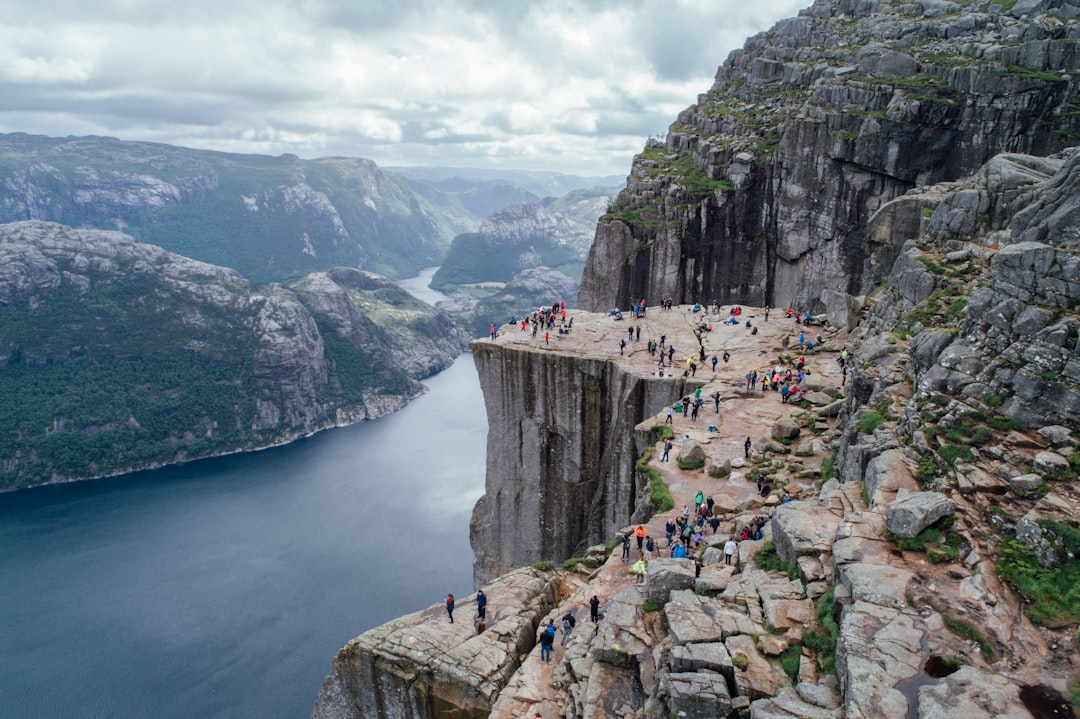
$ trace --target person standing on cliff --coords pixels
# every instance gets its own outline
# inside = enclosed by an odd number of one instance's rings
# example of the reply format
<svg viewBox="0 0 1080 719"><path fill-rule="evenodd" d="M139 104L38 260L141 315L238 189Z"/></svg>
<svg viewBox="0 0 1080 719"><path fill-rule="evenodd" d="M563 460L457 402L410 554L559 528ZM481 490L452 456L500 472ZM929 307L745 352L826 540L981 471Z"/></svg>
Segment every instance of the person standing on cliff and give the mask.
<svg viewBox="0 0 1080 719"><path fill-rule="evenodd" d="M752 445L752 441L750 437L747 437L744 446L745 457L748 458L750 457L750 452Z"/></svg>
<svg viewBox="0 0 1080 719"><path fill-rule="evenodd" d="M589 601L591 622L595 623L599 621L599 601L598 596L594 595Z"/></svg>
<svg viewBox="0 0 1080 719"><path fill-rule="evenodd" d="M555 629L553 620L549 620L548 625L545 626L540 636L541 658L545 663L550 663L550 659L555 635Z"/></svg>
<svg viewBox="0 0 1080 719"><path fill-rule="evenodd" d="M625 339L621 339L619 344L620 354L621 356L624 355L624 349L626 345L626 341Z"/></svg>
<svg viewBox="0 0 1080 719"><path fill-rule="evenodd" d="M669 455L671 448L672 450L673 445L670 439L665 440L664 447L664 451L661 460L663 462L669 461Z"/></svg>
<svg viewBox="0 0 1080 719"><path fill-rule="evenodd" d="M561 643L564 647L568 642L571 636L573 629L576 624L576 621L570 609L568 609L566 613L562 618L562 628L563 634Z"/></svg>
<svg viewBox="0 0 1080 719"><path fill-rule="evenodd" d="M449 623L454 623L453 614L455 603L453 594L448 594L448 595L445 601L446 610L449 618Z"/></svg>
<svg viewBox="0 0 1080 719"><path fill-rule="evenodd" d="M483 590L479 590L477 594L477 618L482 621L486 618L486 610L487 600L486 595Z"/></svg>
<svg viewBox="0 0 1080 719"><path fill-rule="evenodd" d="M724 546L725 565L731 565L733 557L737 551L737 544L733 538L729 538Z"/></svg>

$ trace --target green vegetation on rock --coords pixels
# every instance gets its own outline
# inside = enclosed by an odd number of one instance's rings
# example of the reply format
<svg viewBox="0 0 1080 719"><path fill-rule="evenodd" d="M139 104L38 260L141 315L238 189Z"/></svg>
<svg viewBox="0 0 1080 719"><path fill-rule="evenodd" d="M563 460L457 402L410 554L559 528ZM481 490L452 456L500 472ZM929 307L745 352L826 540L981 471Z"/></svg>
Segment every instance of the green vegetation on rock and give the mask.
<svg viewBox="0 0 1080 719"><path fill-rule="evenodd" d="M1035 623L1050 627L1060 627L1080 623L1080 559L1070 559L1061 567L1050 569L1042 566L1031 549L1014 539L1005 539L999 544L1000 554L995 566L999 577L1024 599L1026 615Z"/></svg>

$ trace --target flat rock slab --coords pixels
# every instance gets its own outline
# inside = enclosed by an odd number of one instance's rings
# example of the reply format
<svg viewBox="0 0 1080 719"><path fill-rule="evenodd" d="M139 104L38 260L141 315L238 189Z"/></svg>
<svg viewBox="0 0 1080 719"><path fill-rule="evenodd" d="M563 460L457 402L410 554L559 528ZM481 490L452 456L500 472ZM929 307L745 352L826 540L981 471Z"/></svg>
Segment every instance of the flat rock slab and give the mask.
<svg viewBox="0 0 1080 719"><path fill-rule="evenodd" d="M725 643L735 665L735 682L737 694L752 699L775 696L783 689L791 686L791 682L778 660L769 659L758 650L754 638L746 635L737 635L728 638ZM738 666L740 654L746 661L746 668L741 670Z"/></svg>
<svg viewBox="0 0 1080 719"><path fill-rule="evenodd" d="M784 689L773 698L756 700L751 706L750 719L840 719L842 715L838 696L834 690L818 685L800 684L798 689ZM814 691L803 691L808 687L812 687ZM813 703L820 700L824 705Z"/></svg>
<svg viewBox="0 0 1080 719"><path fill-rule="evenodd" d="M695 672L703 670L719 673L733 679L733 668L730 655L724 643L720 642L708 642L671 647L671 668L673 672Z"/></svg>
<svg viewBox="0 0 1080 719"><path fill-rule="evenodd" d="M648 565L645 586L641 589L647 602L667 602L672 591L690 589L694 588L696 579L694 563L688 559L659 558L651 560Z"/></svg>
<svg viewBox="0 0 1080 719"><path fill-rule="evenodd" d="M925 659L920 650L927 631L920 619L891 607L857 601L845 608L841 617L839 638L837 645L837 674L844 686L845 717L867 719L875 717L905 717L908 712L908 699L896 687L899 683L920 673Z"/></svg>
<svg viewBox="0 0 1080 719"><path fill-rule="evenodd" d="M728 688L727 680L720 674L694 673L674 673L666 675L664 682L669 698L671 709L676 717L727 717L731 711L731 698Z"/></svg>
<svg viewBox="0 0 1080 719"><path fill-rule="evenodd" d="M781 505L776 509L771 521L774 543L779 557L786 562L795 563L801 555L817 555L830 551L832 546L841 517L829 509L814 502L806 501L794 501Z"/></svg>
<svg viewBox="0 0 1080 719"><path fill-rule="evenodd" d="M598 624L596 637L593 642L593 653L597 661L619 667L632 667L637 665L639 656L649 651L652 643L647 631L640 620L644 599L642 593L634 586L619 591L605 606L606 617Z"/></svg>
<svg viewBox="0 0 1080 719"><path fill-rule="evenodd" d="M843 566L840 572L838 584L847 587L853 600L900 609L906 606L906 588L914 576L913 572L898 567L862 562L854 562Z"/></svg>
<svg viewBox="0 0 1080 719"><path fill-rule="evenodd" d="M748 616L733 609L721 600L700 596L688 591L672 592L671 600L664 609L675 645L683 645L697 643L722 641L731 636L739 634L764 634L767 630L759 623L752 621Z"/></svg>
<svg viewBox="0 0 1080 719"><path fill-rule="evenodd" d="M919 719L1030 719L1031 714L1019 699L1020 687L1004 676L969 666L965 666L935 684L921 687L918 694L919 708L918 713Z"/></svg>

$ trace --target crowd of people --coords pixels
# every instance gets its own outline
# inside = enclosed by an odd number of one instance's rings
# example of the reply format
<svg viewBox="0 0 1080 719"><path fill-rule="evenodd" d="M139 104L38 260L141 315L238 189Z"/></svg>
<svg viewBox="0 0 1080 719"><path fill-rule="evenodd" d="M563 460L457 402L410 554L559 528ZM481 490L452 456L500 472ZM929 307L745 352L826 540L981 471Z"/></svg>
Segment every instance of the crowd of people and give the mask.
<svg viewBox="0 0 1080 719"><path fill-rule="evenodd" d="M707 534L718 535L721 523L713 497L697 491L692 510L689 504L665 524L664 537L653 537L643 524L621 537L622 561L628 566L636 584L645 582L650 559L666 556L693 560L698 574L702 571L700 558ZM776 392L783 404L804 399L807 393L807 355L822 347L826 339L820 334L811 337L809 326L817 323L810 313L787 307L782 314L799 326L795 359L783 359L773 366L745 372L745 390L752 392ZM693 329L700 342L704 333L713 332L713 322L745 326L747 335L758 335L757 321L769 322L772 307L765 307L762 314L749 314L740 306L731 307L724 318L720 304L703 305L696 302L686 310L694 314ZM569 317L563 302L539 309L522 319L511 318L511 324L522 333L530 331L535 339L542 331L544 343L548 342L550 332L557 329L559 339L571 332L574 317ZM699 387L666 408L665 424L672 425L677 414L696 422L706 403L713 403L714 413L719 415L722 397L719 390L707 394ZM730 565L736 561L740 541L761 540L767 517L758 515L742 526L731 527L731 535L720 546L724 564ZM657 339L647 339L646 349L650 357L655 357L658 371L665 375L675 366L677 351L664 333ZM720 362L730 363L731 352L723 351L709 356L686 356L684 376L694 377L702 362L715 373ZM542 627L538 642L543 662L550 662L557 631L553 618ZM620 354L625 354L628 344L640 342L643 324L634 321L628 325L618 344ZM563 646L571 639L576 621L572 610L568 609L561 619ZM625 314L636 320L645 319L647 310L644 299L629 307ZM594 595L589 602L590 618L594 624L604 618L598 597ZM765 497L773 490L767 479L758 478L756 492ZM846 380L848 354L845 348L836 359ZM659 303L659 310L669 312L675 308L674 300L668 296ZM622 321L625 313L619 307L607 312L611 320ZM673 443L667 438L660 461L667 462ZM452 623L454 602L452 595L447 598L447 612ZM748 436L744 444L745 456L750 457L752 442ZM491 326L492 340L498 336L497 327Z"/></svg>

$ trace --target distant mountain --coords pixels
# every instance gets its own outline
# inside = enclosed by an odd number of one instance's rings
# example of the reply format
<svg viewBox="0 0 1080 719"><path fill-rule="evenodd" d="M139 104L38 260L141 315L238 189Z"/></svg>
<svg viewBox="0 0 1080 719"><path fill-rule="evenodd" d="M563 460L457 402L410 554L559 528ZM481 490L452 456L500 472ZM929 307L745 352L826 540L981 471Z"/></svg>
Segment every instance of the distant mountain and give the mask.
<svg viewBox="0 0 1080 719"><path fill-rule="evenodd" d="M294 156L239 155L101 137L54 138L19 133L0 135L0 222L43 219L76 227L121 230L137 239L203 261L230 267L256 282L292 280L312 271L345 265L399 278L440 262L453 236L476 225L469 212L447 213L413 190L403 177L382 170L369 160L348 157L302 160Z"/></svg>
<svg viewBox="0 0 1080 719"><path fill-rule="evenodd" d="M591 176L579 176L547 171L502 170L471 168L452 168L432 166L415 166L411 167L387 167L386 169L401 175L413 182L417 181L441 188L449 192L462 192L473 183L480 185L511 185L530 193L537 199L552 197L557 199L573 191L595 187L622 187L626 180L625 175Z"/></svg>
<svg viewBox="0 0 1080 719"><path fill-rule="evenodd" d="M455 238L443 263L432 279L432 286L441 289L460 289L465 286L479 283L506 282L523 270L543 266L559 270L577 284L592 240L597 220L604 212L615 192L610 188L591 188L574 191L561 198L549 198L540 202L506 206L489 216L475 233L463 233Z"/></svg>
<svg viewBox="0 0 1080 719"><path fill-rule="evenodd" d="M180 257L117 232L77 229L40 221L0 225L0 489L116 474L180 461L284 443L322 429L385 415L423 391L417 380L444 368L463 350L465 338L444 314L417 300L385 278L354 269L338 268L311 274L291 285L256 286L233 270Z"/></svg>

